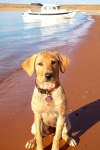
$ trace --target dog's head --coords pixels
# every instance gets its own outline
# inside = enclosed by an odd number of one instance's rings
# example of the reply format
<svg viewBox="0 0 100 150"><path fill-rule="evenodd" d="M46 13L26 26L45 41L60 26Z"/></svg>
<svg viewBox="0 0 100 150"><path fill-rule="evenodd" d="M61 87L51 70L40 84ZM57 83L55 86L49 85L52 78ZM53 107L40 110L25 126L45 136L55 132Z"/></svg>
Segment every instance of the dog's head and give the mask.
<svg viewBox="0 0 100 150"><path fill-rule="evenodd" d="M27 72L29 76L33 76L32 75L35 70L36 73L37 81L42 82L46 82L50 81L53 82L57 82L59 78L59 70L63 73L64 73L66 68L70 62L70 59L62 55L57 52L46 51L42 51L44 52L41 52L30 57L24 61L22 65L23 69Z"/></svg>

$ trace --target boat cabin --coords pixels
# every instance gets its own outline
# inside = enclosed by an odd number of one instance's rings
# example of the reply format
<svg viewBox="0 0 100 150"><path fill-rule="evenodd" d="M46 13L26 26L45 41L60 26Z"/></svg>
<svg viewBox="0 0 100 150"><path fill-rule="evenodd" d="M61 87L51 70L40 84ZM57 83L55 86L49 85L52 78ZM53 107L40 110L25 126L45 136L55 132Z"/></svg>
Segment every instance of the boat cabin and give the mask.
<svg viewBox="0 0 100 150"><path fill-rule="evenodd" d="M51 11L49 12L54 11L60 10L60 5L54 4L45 4L35 3L31 3L31 10L34 11L39 11L37 10L41 9L41 12L48 12Z"/></svg>
<svg viewBox="0 0 100 150"><path fill-rule="evenodd" d="M53 4L49 4L48 6L48 4L44 4L41 9L41 11L53 11L51 10L55 11L53 10L59 10L60 9L60 5Z"/></svg>

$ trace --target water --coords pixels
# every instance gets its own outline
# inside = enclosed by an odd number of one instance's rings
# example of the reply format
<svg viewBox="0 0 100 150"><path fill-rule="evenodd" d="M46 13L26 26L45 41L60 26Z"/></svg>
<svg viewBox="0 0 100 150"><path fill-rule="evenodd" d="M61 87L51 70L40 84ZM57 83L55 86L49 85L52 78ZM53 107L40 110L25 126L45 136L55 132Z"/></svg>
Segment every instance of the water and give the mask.
<svg viewBox="0 0 100 150"><path fill-rule="evenodd" d="M68 45L69 50L73 50L75 45L80 41L79 37L87 33L88 30L87 30L90 26L92 24L93 20L90 15L86 14L81 14L77 13L74 19L61 20L55 20L39 21L35 22L31 20L26 18L22 19L22 12L6 11L1 11L0 14L0 65L0 82L5 80L9 76L17 71L21 70L21 64L23 60L24 60L31 55L38 52L42 50L50 49L54 47L64 45Z"/></svg>

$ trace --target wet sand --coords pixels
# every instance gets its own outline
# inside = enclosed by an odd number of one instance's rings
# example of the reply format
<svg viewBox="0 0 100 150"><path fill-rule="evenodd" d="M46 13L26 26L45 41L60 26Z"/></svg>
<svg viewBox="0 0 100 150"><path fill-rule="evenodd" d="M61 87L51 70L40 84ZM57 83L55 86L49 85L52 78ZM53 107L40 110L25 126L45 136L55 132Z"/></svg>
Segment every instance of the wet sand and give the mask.
<svg viewBox="0 0 100 150"><path fill-rule="evenodd" d="M66 55L71 58L71 63L67 69L65 74L60 74L60 81L64 88L67 94L68 104L68 112L69 116L72 126L70 133L78 142L78 146L74 148L69 147L62 139L60 143L61 150L70 150L74 149L79 150L99 150L100 148L99 140L100 134L100 79L99 81L100 75L100 16L93 16L95 21L88 31L88 35L81 37L81 42L75 47L74 51L69 51ZM35 75L30 79L23 70L19 70L17 73L13 74L7 79L0 83L0 149L5 150L23 150L26 142L32 138L30 131L34 118L33 114L31 110L31 98L34 87L35 79ZM43 144L46 150L50 150L51 148L52 136L49 136L43 139ZM56 49L60 52L64 53L68 46L63 46Z"/></svg>

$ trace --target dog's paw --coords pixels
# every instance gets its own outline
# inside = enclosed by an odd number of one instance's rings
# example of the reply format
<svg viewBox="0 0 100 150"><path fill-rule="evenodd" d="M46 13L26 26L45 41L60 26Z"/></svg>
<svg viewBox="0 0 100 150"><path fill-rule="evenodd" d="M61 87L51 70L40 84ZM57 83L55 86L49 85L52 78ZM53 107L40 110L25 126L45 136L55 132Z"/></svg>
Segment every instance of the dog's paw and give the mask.
<svg viewBox="0 0 100 150"><path fill-rule="evenodd" d="M69 137L67 141L67 144L70 146L75 147L77 144L76 140L72 138Z"/></svg>
<svg viewBox="0 0 100 150"><path fill-rule="evenodd" d="M35 139L31 140L30 141L26 143L25 148L28 149L34 148L36 145L35 141L33 140Z"/></svg>

